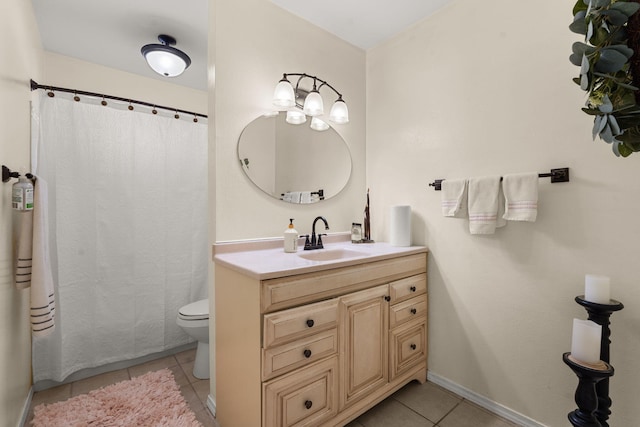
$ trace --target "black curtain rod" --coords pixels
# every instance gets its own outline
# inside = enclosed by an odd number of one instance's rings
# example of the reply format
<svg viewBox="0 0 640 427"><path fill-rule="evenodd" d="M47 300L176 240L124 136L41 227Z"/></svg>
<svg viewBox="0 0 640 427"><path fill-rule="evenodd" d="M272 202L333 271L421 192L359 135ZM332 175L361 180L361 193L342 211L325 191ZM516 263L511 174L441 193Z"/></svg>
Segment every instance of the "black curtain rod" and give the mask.
<svg viewBox="0 0 640 427"><path fill-rule="evenodd" d="M208 118L208 116L203 114L188 111L164 106L159 105L137 100L109 95L85 91L52 86L38 84L32 78L30 82L32 91L39 89L48 90L52 92L58 91L59 92L73 93L75 95L82 95L120 101L132 104L144 105L148 107L157 108L178 113L186 114L198 117Z"/></svg>
<svg viewBox="0 0 640 427"><path fill-rule="evenodd" d="M539 178L551 177L551 183L569 182L569 168L559 168L557 169L551 169L549 173L543 173L537 174ZM435 191L441 191L441 186L443 179L437 179L427 185L433 186Z"/></svg>

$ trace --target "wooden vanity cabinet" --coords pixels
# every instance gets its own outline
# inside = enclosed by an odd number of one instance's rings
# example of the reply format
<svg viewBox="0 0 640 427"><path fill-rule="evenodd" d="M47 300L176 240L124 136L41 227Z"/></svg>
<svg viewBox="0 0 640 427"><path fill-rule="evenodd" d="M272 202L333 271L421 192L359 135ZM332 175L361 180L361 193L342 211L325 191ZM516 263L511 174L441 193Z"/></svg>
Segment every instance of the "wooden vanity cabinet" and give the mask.
<svg viewBox="0 0 640 427"><path fill-rule="evenodd" d="M221 427L250 426L274 427L305 426L343 426L412 380L425 381L427 366L427 309L426 252L320 271L265 280L253 279L227 267L216 265L216 405L217 419Z"/></svg>

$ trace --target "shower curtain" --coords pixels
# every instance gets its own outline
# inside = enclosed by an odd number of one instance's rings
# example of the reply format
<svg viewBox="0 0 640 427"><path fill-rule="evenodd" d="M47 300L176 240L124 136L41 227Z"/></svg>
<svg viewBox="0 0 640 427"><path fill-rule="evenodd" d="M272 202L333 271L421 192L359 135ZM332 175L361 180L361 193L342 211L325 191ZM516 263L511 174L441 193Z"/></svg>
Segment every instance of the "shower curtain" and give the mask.
<svg viewBox="0 0 640 427"><path fill-rule="evenodd" d="M207 297L207 128L206 123L183 120L70 100L57 95L52 99L42 93L34 113L34 170L37 176L47 181L49 189L50 237L52 267L57 287L56 331L49 337L35 339L33 347L34 383L43 380L61 381L78 370L134 358L169 349L187 343L191 340L176 324L178 309L183 305Z"/></svg>

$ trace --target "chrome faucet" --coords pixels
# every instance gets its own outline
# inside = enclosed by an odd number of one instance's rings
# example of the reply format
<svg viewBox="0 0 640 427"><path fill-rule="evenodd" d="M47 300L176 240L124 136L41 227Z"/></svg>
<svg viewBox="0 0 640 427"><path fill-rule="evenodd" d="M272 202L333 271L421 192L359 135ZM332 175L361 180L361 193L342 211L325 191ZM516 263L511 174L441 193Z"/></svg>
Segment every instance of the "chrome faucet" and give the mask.
<svg viewBox="0 0 640 427"><path fill-rule="evenodd" d="M323 249L322 236L327 234L320 234L316 235L315 227L318 220L322 220L325 226L325 230L329 230L329 226L327 221L323 216L319 216L314 219L312 226L312 231L311 240L309 243L308 237L305 243L304 250Z"/></svg>

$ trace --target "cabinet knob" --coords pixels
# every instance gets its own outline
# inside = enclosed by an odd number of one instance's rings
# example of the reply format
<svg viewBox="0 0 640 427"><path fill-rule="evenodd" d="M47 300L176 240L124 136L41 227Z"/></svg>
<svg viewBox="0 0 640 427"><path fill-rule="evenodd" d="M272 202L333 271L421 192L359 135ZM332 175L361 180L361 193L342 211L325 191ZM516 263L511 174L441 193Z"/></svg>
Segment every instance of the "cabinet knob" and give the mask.
<svg viewBox="0 0 640 427"><path fill-rule="evenodd" d="M410 289L411 292L416 292L416 288L415 286L411 286Z"/></svg>
<svg viewBox="0 0 640 427"><path fill-rule="evenodd" d="M312 405L312 401L308 400L307 399L304 403L305 408L307 409L311 409Z"/></svg>
<svg viewBox="0 0 640 427"><path fill-rule="evenodd" d="M414 350L417 348L415 344L411 344L410 347L413 351Z"/></svg>
<svg viewBox="0 0 640 427"><path fill-rule="evenodd" d="M314 320L310 319L309 318L306 322L306 325L310 328L314 326Z"/></svg>
<svg viewBox="0 0 640 427"><path fill-rule="evenodd" d="M412 315L415 315L417 312L416 308L411 308L411 309L410 311Z"/></svg>
<svg viewBox="0 0 640 427"><path fill-rule="evenodd" d="M386 296L384 297L385 301L389 302L391 298L390 296Z"/></svg>
<svg viewBox="0 0 640 427"><path fill-rule="evenodd" d="M310 358L312 354L311 350L307 349L306 348L303 352L304 357L306 358Z"/></svg>

